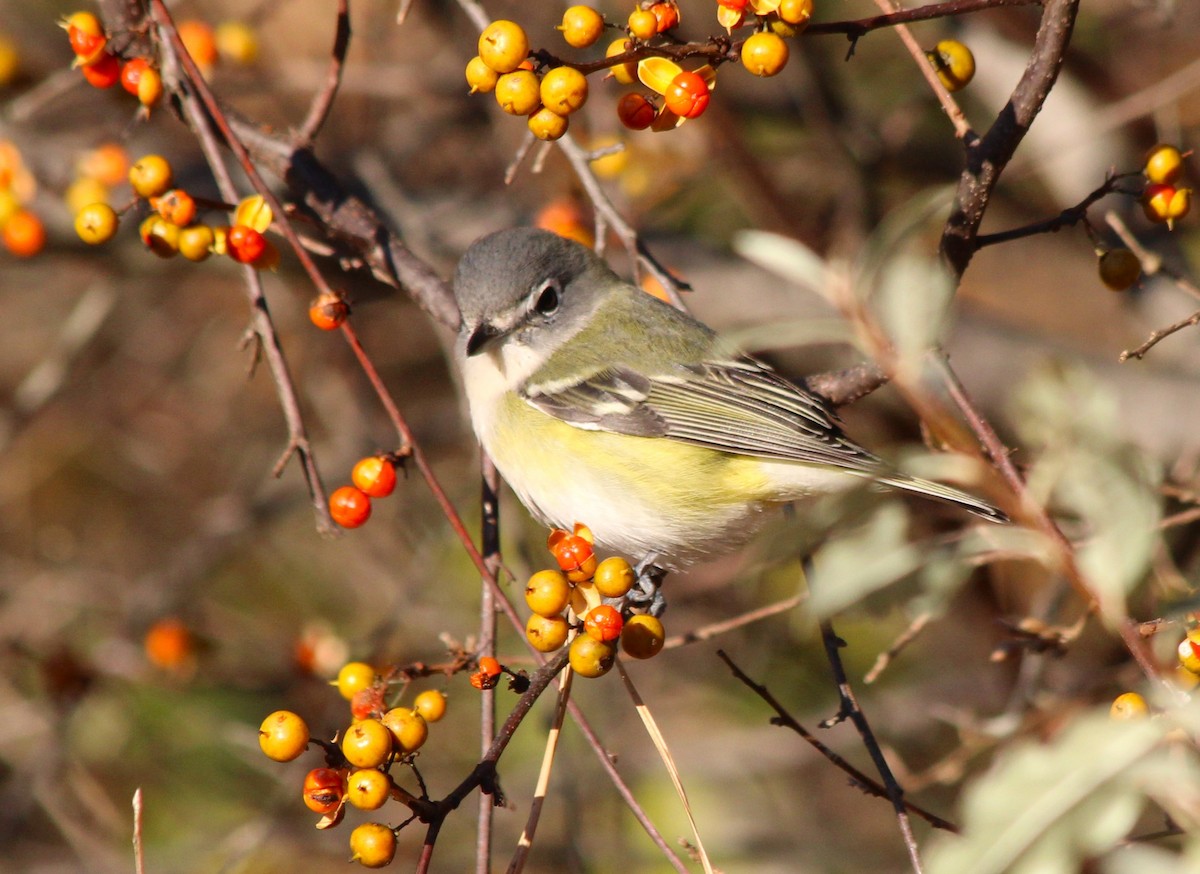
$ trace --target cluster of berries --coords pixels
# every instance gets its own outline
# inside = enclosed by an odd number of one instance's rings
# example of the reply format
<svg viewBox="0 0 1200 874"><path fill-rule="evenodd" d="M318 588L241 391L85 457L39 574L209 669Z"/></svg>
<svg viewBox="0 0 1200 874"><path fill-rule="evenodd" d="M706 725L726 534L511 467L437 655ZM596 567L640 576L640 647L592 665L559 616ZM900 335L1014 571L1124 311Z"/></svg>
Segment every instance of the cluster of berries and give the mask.
<svg viewBox="0 0 1200 874"><path fill-rule="evenodd" d="M378 455L361 458L353 467L351 473L352 485L339 487L330 495L328 504L330 513L335 522L345 528L357 528L369 519L372 509L371 498L386 498L393 492L397 481L395 469L397 460L393 455Z"/></svg>
<svg viewBox="0 0 1200 874"><path fill-rule="evenodd" d="M1190 210L1192 189L1178 186L1183 174L1185 160L1192 152L1181 152L1176 146L1159 143L1148 152L1142 170L1147 182L1141 196L1142 209L1149 220L1156 223L1164 223L1172 230L1175 221L1183 218ZM1099 260L1098 265L1100 280L1113 291L1124 291L1137 283L1142 271L1142 266L1137 255L1127 248L1098 249Z"/></svg>
<svg viewBox="0 0 1200 874"><path fill-rule="evenodd" d="M548 538L548 548L558 564L558 569L543 570L532 575L525 586L525 600L532 613L526 625L527 640L540 652L553 652L570 642L569 660L573 670L584 677L599 677L611 669L619 646L629 656L640 659L650 658L661 651L665 638L664 626L657 617L604 603L604 599L624 599L637 582L636 574L626 559L614 556L599 562L595 555L590 531L584 526L576 524L574 533L555 529Z"/></svg>
<svg viewBox="0 0 1200 874"><path fill-rule="evenodd" d="M506 113L526 117L530 131L542 140L556 140L566 133L571 115L582 107L588 98L587 76L573 65L536 65L530 57L530 43L523 28L511 20L492 21L479 37L478 54L467 63L465 74L472 93L492 93ZM716 82L716 70L708 64L689 71L664 56L610 65L610 76L622 85L642 84L654 94L627 93L618 101L617 114L623 125L631 129L669 130L705 112ZM720 0L717 6L718 21L729 31L748 25L756 30L742 42L739 56L744 67L756 76L776 76L788 62L789 50L784 38L794 36L806 27L813 11L812 0ZM628 17L623 34L608 45L604 57L613 58L645 46L667 46L677 42L670 32L680 24L680 9L674 0L640 3ZM600 39L606 27L617 29L592 7L579 5L568 8L557 28L572 48L588 48Z"/></svg>
<svg viewBox="0 0 1200 874"><path fill-rule="evenodd" d="M302 800L309 809L321 815L317 828L329 829L341 824L347 805L366 811L380 810L398 791L390 770L395 763L408 761L427 742L430 724L443 719L447 709L446 695L436 689L424 690L416 696L411 707L386 705L387 683L365 662L351 662L342 667L334 684L349 703L353 721L342 734L340 743L321 744L325 750L326 765L310 770L303 781ZM269 714L259 728L260 749L272 760L284 762L295 760L306 750L312 738L304 719L292 711L281 710ZM396 830L377 821L359 825L350 833L351 860L369 868L385 867L392 861L396 848Z"/></svg>
<svg viewBox="0 0 1200 874"><path fill-rule="evenodd" d="M263 235L273 220L273 212L260 195L247 196L235 208L224 204L200 201L183 188L174 188L174 174L170 163L161 155L151 154L140 157L129 169L128 180L134 194L148 203L152 213L139 224L139 235L144 245L160 257L169 258L178 254L191 261L203 261L213 254L226 255L238 262L260 269L274 269L279 263L279 250ZM123 209L119 212L103 199L80 207L75 216L75 229L81 239L92 245L104 244L115 236ZM211 225L196 221L201 207L233 211L231 224Z"/></svg>
<svg viewBox="0 0 1200 874"><path fill-rule="evenodd" d="M136 97L141 105L147 110L157 104L163 95L162 77L149 58L137 57L123 59L110 50L109 40L97 16L91 12L81 11L69 15L60 23L67 33L70 46L75 55L74 66L80 69L86 81L95 88L108 89L120 83L125 90Z"/></svg>

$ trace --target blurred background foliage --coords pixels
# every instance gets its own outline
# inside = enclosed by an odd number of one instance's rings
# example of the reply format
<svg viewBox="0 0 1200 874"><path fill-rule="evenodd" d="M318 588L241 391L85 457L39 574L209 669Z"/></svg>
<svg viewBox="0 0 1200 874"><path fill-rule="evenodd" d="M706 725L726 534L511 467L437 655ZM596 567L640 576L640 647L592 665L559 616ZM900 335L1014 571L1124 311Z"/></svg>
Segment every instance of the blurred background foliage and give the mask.
<svg viewBox="0 0 1200 874"><path fill-rule="evenodd" d="M248 315L236 265L157 260L127 227L102 250L78 242L63 198L81 153L109 140L168 156L191 191L216 196L194 140L166 108L139 124L125 95L91 90L79 81L57 21L74 3L0 0L0 29L19 49L18 75L0 90L0 138L15 142L38 184L34 205L51 230L48 248L33 260L0 259L0 872L130 871L131 794L142 786L149 872L316 872L345 863L345 828L321 834L299 801L299 782L318 756L279 766L258 753L255 730L265 713L286 706L328 737L349 719L328 678L347 657L382 665L440 661L477 631L478 581L419 477L409 476L362 530L321 538L295 464L273 476L287 437L270 379L243 344ZM955 541L958 515L921 504L855 506L855 502L782 521L746 551L669 581L668 634L686 632L802 592L795 543L841 526L820 570L837 597L828 600L860 698L912 800L975 831L934 851L930 870L1071 870L1133 833L1195 822L1200 783L1190 751L1162 742L1176 724L1160 719L1127 737L1099 716L1117 693L1146 683L1114 633L1094 620L1062 651L991 658L1023 621L1070 624L1080 607L1035 540ZM865 36L849 59L842 37L802 38L782 75L765 81L725 71L708 114L671 134L621 132L613 110L616 86L599 82L573 130L582 142L627 144L601 171L606 189L659 257L695 287L687 302L706 322L744 335L791 376L859 361L841 326L799 349L779 345L787 327L832 324L823 300L734 255L735 235L751 228L789 235L832 262L857 258L886 216L958 178L963 149L893 33ZM1197 502L1200 350L1193 329L1161 343L1142 361L1118 362L1118 354L1197 306L1164 279L1119 296L1100 285L1092 243L1079 228L982 250L964 278L943 341L955 368L1082 547L1081 562L1105 583L1105 618L1168 619L1151 644L1168 667L1194 601L1199 559L1195 523L1160 529L1159 518ZM671 743L714 863L726 873L901 871L909 865L892 813L782 728L712 654L719 645L812 728L838 706L811 610L803 607L630 668ZM526 129L484 97L468 97L461 70L476 46L471 23L450 0L416 0L402 26L394 3L353 3L353 37L342 91L315 151L347 185L367 195L445 276L470 240L580 194L557 152L502 182ZM1199 7L1170 0L1091 0L1083 5L1062 80L996 193L985 232L1056 215L1161 139L1195 146L1200 128ZM353 271L335 278L350 291L358 332L465 517L478 517L477 453L447 363L447 336L405 298ZM287 255L266 289L327 485L341 485L358 457L394 447L395 438L343 342L308 325L310 287ZM252 22L261 44L253 66L217 65L214 87L238 112L280 130L297 121L322 80L333 35L332 5L314 0L172 3L176 16ZM530 871L658 872L666 868L569 727ZM1004 103L1026 61L1039 10L1017 7L913 27L923 45L953 34L973 47L980 72L960 97L969 120L984 127ZM660 764L615 678L576 683L575 693L659 828L671 841L689 832ZM451 710L419 757L435 797L457 783L477 758L477 695L462 676L417 684L447 690ZM496 818L501 859L524 823L549 712L543 701L500 764L511 807ZM891 458L921 442L913 414L887 387L843 412L852 435ZM1115 195L1092 210L1114 209L1177 271L1193 266L1199 237L1193 217L1169 234ZM1196 840L1175 840L1108 855L1104 871L1197 870ZM1083 786L1094 808L1048 805L1029 831L1011 828L1031 804L1112 751L1122 767ZM518 578L546 563L541 532L506 498L506 561ZM473 798L442 832L434 870L468 871L473 857ZM494 3L488 14L520 20L536 44L563 50L554 4ZM871 686L860 678L922 610L933 620ZM167 620L186 628L181 658L148 657L147 634ZM714 31L713 3L683 0L685 37ZM851 728L841 724L820 737L861 767L869 763ZM873 15L871 2L817 0L817 20ZM909 234L909 249L935 251L937 217ZM507 664L530 664L509 628L499 648ZM413 864L421 834L407 829L395 864ZM966 573L989 550L1008 550L1009 559ZM614 20L625 6L599 3ZM860 574L865 556L883 569Z"/></svg>

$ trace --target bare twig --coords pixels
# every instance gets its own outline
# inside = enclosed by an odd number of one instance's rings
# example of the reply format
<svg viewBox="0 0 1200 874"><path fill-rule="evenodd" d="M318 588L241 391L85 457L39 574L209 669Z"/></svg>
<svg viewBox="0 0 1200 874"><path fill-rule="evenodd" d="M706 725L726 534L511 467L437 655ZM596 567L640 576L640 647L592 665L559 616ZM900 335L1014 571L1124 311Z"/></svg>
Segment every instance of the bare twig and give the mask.
<svg viewBox="0 0 1200 874"><path fill-rule="evenodd" d="M1127 180L1144 178L1140 172L1129 173L1110 175L1104 182L1075 205L1063 210L1058 216L1005 231L988 234L981 234L975 237L974 244L978 250L992 245L1039 234L1052 233L1077 224L1086 219L1087 209L1112 192L1121 192L1118 183ZM1129 194L1141 193L1139 185L1139 191L1122 192Z"/></svg>
<svg viewBox="0 0 1200 874"><path fill-rule="evenodd" d="M853 692L840 657L840 648L846 644L836 634L830 622L826 620L820 623L821 634L827 657L834 675L840 698L839 711L833 719L825 721L825 727L849 718L854 725L883 782L886 794L894 809L914 874L922 874L922 866L919 851L912 829L902 788L894 777L870 726Z"/></svg>
<svg viewBox="0 0 1200 874"><path fill-rule="evenodd" d="M880 654L872 667L864 676L863 681L868 684L873 683L901 651L915 640L925 628L932 617L928 612L923 612L914 618L903 632L896 639L889 648Z"/></svg>
<svg viewBox="0 0 1200 874"><path fill-rule="evenodd" d="M754 692L775 711L776 716L772 718L771 723L791 729L834 765L849 775L854 783L865 792L878 798L888 798L887 791L884 786L856 768L822 742L797 721L767 687L754 681L722 650L717 650L717 656L724 661L736 678ZM958 826L908 801L904 800L905 808L936 828L958 833Z"/></svg>
<svg viewBox="0 0 1200 874"><path fill-rule="evenodd" d="M134 854L135 874L145 874L145 865L142 836L142 824L143 802L142 790L139 786L135 791L132 798L133 820L133 826L132 841Z"/></svg>
<svg viewBox="0 0 1200 874"><path fill-rule="evenodd" d="M727 632L793 609L805 600L807 595L803 593L746 612L730 619L712 623L686 633L667 638L662 648L670 649L708 640Z"/></svg>
<svg viewBox="0 0 1200 874"><path fill-rule="evenodd" d="M339 88L350 38L350 28L348 0L338 0L335 37L325 83L315 96L306 118L297 131L298 144L309 146L323 126L328 116Z"/></svg>

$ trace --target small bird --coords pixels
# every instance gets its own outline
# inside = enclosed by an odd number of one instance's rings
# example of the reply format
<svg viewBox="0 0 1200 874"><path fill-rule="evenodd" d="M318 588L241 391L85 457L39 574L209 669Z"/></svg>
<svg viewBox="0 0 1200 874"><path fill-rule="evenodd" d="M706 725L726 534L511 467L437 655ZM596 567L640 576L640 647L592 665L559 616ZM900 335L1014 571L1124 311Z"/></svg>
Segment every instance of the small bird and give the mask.
<svg viewBox="0 0 1200 874"><path fill-rule="evenodd" d="M569 529L578 521L590 527L598 545L631 557L652 557L655 567L676 569L743 544L762 523L764 509L869 481L959 506L990 520L1004 521L1004 514L986 501L945 485L903 475L845 436L828 401L778 375L771 367L728 346L707 326L620 278L590 249L546 231L521 227L494 233L475 242L459 262L453 285L462 320L456 349L475 434L509 485L533 515L546 524Z"/></svg>

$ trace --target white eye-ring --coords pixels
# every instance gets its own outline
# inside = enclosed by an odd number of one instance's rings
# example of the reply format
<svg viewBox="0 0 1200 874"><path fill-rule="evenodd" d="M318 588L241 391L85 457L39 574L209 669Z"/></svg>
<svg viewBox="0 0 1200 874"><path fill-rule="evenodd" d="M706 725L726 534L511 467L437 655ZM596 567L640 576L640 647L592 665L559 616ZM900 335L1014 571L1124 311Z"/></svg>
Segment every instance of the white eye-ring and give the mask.
<svg viewBox="0 0 1200 874"><path fill-rule="evenodd" d="M532 309L542 315L551 315L559 308L561 301L561 291L558 280L548 279L535 289L531 297Z"/></svg>

